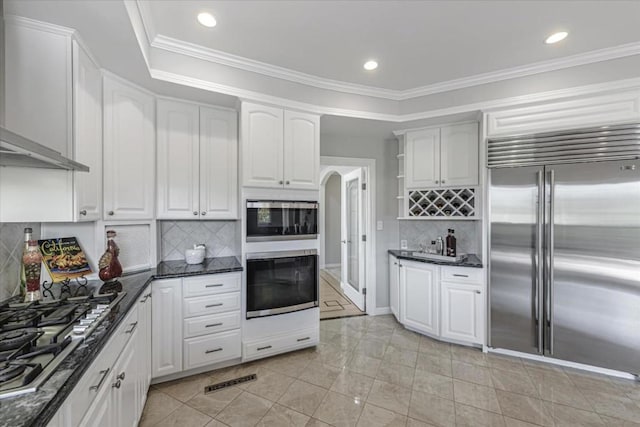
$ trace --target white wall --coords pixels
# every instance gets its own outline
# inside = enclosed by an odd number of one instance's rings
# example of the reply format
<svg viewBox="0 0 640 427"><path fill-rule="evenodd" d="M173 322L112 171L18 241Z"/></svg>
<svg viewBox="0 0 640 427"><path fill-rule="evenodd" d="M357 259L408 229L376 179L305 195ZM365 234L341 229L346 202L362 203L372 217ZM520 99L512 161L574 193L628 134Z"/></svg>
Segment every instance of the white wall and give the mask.
<svg viewBox="0 0 640 427"><path fill-rule="evenodd" d="M338 264L342 261L340 260L341 248L341 176L336 173L330 176L325 185L325 215L324 219L325 247L325 264Z"/></svg>
<svg viewBox="0 0 640 427"><path fill-rule="evenodd" d="M376 221L383 221L383 231L376 231L376 259L372 261L376 263L376 307L389 307L388 269L387 249L397 247L398 234L397 205L396 201L397 183L396 177L398 170L397 160L398 146L395 140L388 140L388 132L370 132L365 128L369 126L376 127L375 122L361 120L352 132L330 133L322 133L323 125L321 120L320 156L363 158L376 159L376 183L377 187L376 202Z"/></svg>

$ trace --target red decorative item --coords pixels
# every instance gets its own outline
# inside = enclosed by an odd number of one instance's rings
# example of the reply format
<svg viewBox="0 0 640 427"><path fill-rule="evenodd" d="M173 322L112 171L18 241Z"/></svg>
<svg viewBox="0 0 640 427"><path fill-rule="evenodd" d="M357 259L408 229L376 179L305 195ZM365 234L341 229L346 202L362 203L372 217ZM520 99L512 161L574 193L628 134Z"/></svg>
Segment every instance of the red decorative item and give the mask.
<svg viewBox="0 0 640 427"><path fill-rule="evenodd" d="M107 230L107 247L105 252L99 260L99 278L105 282L100 292L106 292L107 289L121 291L121 284L116 279L122 275L123 270L118 258L120 250L114 240L116 233L114 230ZM118 285L120 290L116 289Z"/></svg>

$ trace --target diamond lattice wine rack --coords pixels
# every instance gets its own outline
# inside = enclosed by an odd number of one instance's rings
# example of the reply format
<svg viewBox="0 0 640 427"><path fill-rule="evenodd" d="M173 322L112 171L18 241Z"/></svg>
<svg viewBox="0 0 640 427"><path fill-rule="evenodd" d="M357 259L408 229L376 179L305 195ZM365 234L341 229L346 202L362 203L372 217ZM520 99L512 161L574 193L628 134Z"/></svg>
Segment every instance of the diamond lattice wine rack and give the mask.
<svg viewBox="0 0 640 427"><path fill-rule="evenodd" d="M466 217L471 218L476 216L476 190L473 188L465 188L461 189L439 189L417 190L410 190L408 194L408 213L409 217Z"/></svg>

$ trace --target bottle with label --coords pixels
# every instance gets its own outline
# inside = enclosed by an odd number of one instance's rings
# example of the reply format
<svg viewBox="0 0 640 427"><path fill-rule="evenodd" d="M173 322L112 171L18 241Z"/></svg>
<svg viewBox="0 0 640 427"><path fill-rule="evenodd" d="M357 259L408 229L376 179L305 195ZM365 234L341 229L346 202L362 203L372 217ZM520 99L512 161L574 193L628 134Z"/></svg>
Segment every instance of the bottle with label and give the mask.
<svg viewBox="0 0 640 427"><path fill-rule="evenodd" d="M446 238L446 255L451 257L455 257L456 255L456 239L454 235L454 229L448 229L448 234Z"/></svg>
<svg viewBox="0 0 640 427"><path fill-rule="evenodd" d="M24 271L26 284L26 289L24 301L29 302L37 301L41 299L40 285L41 265L43 258L36 240L29 240L28 245L23 254L22 261L24 267Z"/></svg>
<svg viewBox="0 0 640 427"><path fill-rule="evenodd" d="M26 281L25 266L23 261L20 264L20 296L25 297L26 293ZM23 254L28 248L28 243L32 238L32 228L24 228L24 241Z"/></svg>

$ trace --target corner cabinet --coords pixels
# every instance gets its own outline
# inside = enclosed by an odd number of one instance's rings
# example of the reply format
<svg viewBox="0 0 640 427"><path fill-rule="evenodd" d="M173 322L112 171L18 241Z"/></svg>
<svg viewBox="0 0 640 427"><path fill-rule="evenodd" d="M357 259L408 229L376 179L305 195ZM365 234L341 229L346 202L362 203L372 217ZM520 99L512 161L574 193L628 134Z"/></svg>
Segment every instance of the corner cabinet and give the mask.
<svg viewBox="0 0 640 427"><path fill-rule="evenodd" d="M182 102L160 99L157 106L157 127L158 145L157 168L158 174L157 219L237 219L237 120L235 111L210 108Z"/></svg>
<svg viewBox="0 0 640 427"><path fill-rule="evenodd" d="M485 336L485 298L483 272L481 268L440 266L428 263L399 259L389 254L390 309L397 320L409 329L452 342L468 344L483 344Z"/></svg>
<svg viewBox="0 0 640 427"><path fill-rule="evenodd" d="M109 75L105 77L103 89L104 101L104 220L152 220L154 215L155 171L155 99L151 94L118 78Z"/></svg>
<svg viewBox="0 0 640 427"><path fill-rule="evenodd" d="M241 117L242 165L242 178L243 186L256 187L317 190L319 183L319 129L320 123L319 116L311 114L290 111L277 108L248 103L243 103Z"/></svg>
<svg viewBox="0 0 640 427"><path fill-rule="evenodd" d="M67 222L94 221L100 218L102 209L102 75L98 65L74 38L73 30L12 16L5 19L6 44L5 98L0 101L4 103L6 128L52 149L71 159L90 167L89 172L13 167L0 167L0 222Z"/></svg>
<svg viewBox="0 0 640 427"><path fill-rule="evenodd" d="M409 131L405 135L405 181L407 189L420 189L438 187L478 186L478 144L479 136L477 123L463 123L443 127Z"/></svg>
<svg viewBox="0 0 640 427"><path fill-rule="evenodd" d="M182 278L154 281L152 285L152 377L154 378L176 373L182 371Z"/></svg>
<svg viewBox="0 0 640 427"><path fill-rule="evenodd" d="M399 266L400 322L411 329L431 335L439 335L439 277L439 266L409 261L402 261Z"/></svg>

